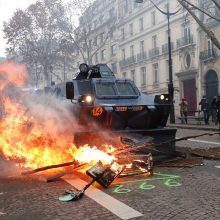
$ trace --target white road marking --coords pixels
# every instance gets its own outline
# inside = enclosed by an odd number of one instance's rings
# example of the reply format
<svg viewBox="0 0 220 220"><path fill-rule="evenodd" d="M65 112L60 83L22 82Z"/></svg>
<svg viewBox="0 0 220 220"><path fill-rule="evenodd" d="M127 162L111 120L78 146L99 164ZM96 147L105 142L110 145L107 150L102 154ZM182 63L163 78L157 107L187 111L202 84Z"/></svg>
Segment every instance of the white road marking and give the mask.
<svg viewBox="0 0 220 220"><path fill-rule="evenodd" d="M202 140L191 139L187 139L190 141L204 143L218 145L220 145L220 142L214 142Z"/></svg>
<svg viewBox="0 0 220 220"><path fill-rule="evenodd" d="M220 168L220 166L215 166L216 168Z"/></svg>
<svg viewBox="0 0 220 220"><path fill-rule="evenodd" d="M0 217L2 215L6 215L6 213L0 212Z"/></svg>
<svg viewBox="0 0 220 220"><path fill-rule="evenodd" d="M220 142L214 142L202 140L194 139L188 139L189 141L196 142L205 143L209 144L220 145ZM177 137L175 138L180 138L178 137Z"/></svg>
<svg viewBox="0 0 220 220"><path fill-rule="evenodd" d="M92 199L110 211L117 216L122 219L129 219L143 216L143 214L137 211L123 203L105 193L98 189L92 186L91 186L85 191L85 195ZM88 183L76 177L74 177L70 179L66 177L63 178L63 179L70 184L79 190L80 190Z"/></svg>

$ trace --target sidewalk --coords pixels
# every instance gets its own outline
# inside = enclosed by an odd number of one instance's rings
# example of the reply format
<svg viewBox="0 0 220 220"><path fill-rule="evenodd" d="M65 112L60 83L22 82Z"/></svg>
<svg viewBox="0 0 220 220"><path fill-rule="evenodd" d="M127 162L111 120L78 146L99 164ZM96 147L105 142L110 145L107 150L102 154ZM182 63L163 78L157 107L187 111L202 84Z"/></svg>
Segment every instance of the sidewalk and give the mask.
<svg viewBox="0 0 220 220"><path fill-rule="evenodd" d="M167 127L174 127L184 129L191 129L198 130L215 131L219 131L219 125L215 125L215 123L213 122L209 122L209 125L205 125L203 121L202 124L198 124L197 122L191 122L187 124L181 124L180 120L176 119L175 124L170 124L170 122L168 118Z"/></svg>

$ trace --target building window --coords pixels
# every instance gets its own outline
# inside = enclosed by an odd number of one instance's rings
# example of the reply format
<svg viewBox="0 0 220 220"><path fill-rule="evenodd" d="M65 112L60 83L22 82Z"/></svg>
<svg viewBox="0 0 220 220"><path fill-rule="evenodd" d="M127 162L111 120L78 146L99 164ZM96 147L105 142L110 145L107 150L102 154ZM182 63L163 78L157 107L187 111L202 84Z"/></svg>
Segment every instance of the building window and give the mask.
<svg viewBox="0 0 220 220"><path fill-rule="evenodd" d="M131 37L133 34L133 23L131 23L130 25L129 23L129 29Z"/></svg>
<svg viewBox="0 0 220 220"><path fill-rule="evenodd" d="M95 56L95 63L98 63L98 53L96 53Z"/></svg>
<svg viewBox="0 0 220 220"><path fill-rule="evenodd" d="M189 44L190 42L190 26L188 25L184 25L183 30L184 42L185 44Z"/></svg>
<svg viewBox="0 0 220 220"><path fill-rule="evenodd" d="M111 65L112 69L112 72L115 74L117 74L117 64L116 63L112 63Z"/></svg>
<svg viewBox="0 0 220 220"><path fill-rule="evenodd" d="M122 39L125 39L125 31L123 27L121 30L121 33Z"/></svg>
<svg viewBox="0 0 220 220"><path fill-rule="evenodd" d="M125 72L123 72L122 75L123 78L127 78L127 73Z"/></svg>
<svg viewBox="0 0 220 220"><path fill-rule="evenodd" d="M116 30L112 29L110 31L110 38L114 38L115 31Z"/></svg>
<svg viewBox="0 0 220 220"><path fill-rule="evenodd" d="M101 15L99 18L99 23L102 24L103 22L103 17L105 16Z"/></svg>
<svg viewBox="0 0 220 220"><path fill-rule="evenodd" d="M134 9L137 8L138 4L135 0L133 2L133 7Z"/></svg>
<svg viewBox="0 0 220 220"><path fill-rule="evenodd" d="M91 49L92 45L92 40L89 40L89 49Z"/></svg>
<svg viewBox="0 0 220 220"><path fill-rule="evenodd" d="M135 75L135 70L131 70L131 80L135 83L136 78Z"/></svg>
<svg viewBox="0 0 220 220"><path fill-rule="evenodd" d="M152 12L151 13L151 22L152 26L156 24L156 12L154 11Z"/></svg>
<svg viewBox="0 0 220 220"><path fill-rule="evenodd" d="M123 8L124 10L124 14L127 14L128 12L128 0L124 0Z"/></svg>
<svg viewBox="0 0 220 220"><path fill-rule="evenodd" d="M130 48L130 57L134 57L134 45L131 45Z"/></svg>
<svg viewBox="0 0 220 220"><path fill-rule="evenodd" d="M153 84L158 84L158 63L154 63L156 64L153 64Z"/></svg>
<svg viewBox="0 0 220 220"><path fill-rule="evenodd" d="M156 48L157 46L157 36L155 35L153 36L152 37L152 48Z"/></svg>
<svg viewBox="0 0 220 220"><path fill-rule="evenodd" d="M102 61L105 60L105 49L101 51L101 59Z"/></svg>
<svg viewBox="0 0 220 220"><path fill-rule="evenodd" d="M94 22L94 30L97 26L97 22L98 23L96 19Z"/></svg>
<svg viewBox="0 0 220 220"><path fill-rule="evenodd" d="M116 45L115 44L111 46L111 56L117 55L116 54Z"/></svg>
<svg viewBox="0 0 220 220"><path fill-rule="evenodd" d="M97 43L98 39L97 41L98 37L96 36L95 36L94 40L94 44L93 42L94 46L97 46Z"/></svg>
<svg viewBox="0 0 220 220"><path fill-rule="evenodd" d="M144 40L142 41L140 41L140 53L143 54L145 50L144 45Z"/></svg>
<svg viewBox="0 0 220 220"><path fill-rule="evenodd" d="M139 28L140 32L143 31L144 27L143 21L143 17L139 19Z"/></svg>
<svg viewBox="0 0 220 220"><path fill-rule="evenodd" d="M113 18L114 17L115 9L113 8L112 7L109 11L109 18Z"/></svg>
<svg viewBox="0 0 220 220"><path fill-rule="evenodd" d="M208 54L209 57L213 55L213 44L210 38L206 40L208 41L207 42Z"/></svg>
<svg viewBox="0 0 220 220"><path fill-rule="evenodd" d="M122 60L125 61L125 49L122 49Z"/></svg>
<svg viewBox="0 0 220 220"><path fill-rule="evenodd" d="M146 67L141 67L141 83L142 85L146 85Z"/></svg>
<svg viewBox="0 0 220 220"><path fill-rule="evenodd" d="M104 32L100 34L100 43L103 43L104 39Z"/></svg>

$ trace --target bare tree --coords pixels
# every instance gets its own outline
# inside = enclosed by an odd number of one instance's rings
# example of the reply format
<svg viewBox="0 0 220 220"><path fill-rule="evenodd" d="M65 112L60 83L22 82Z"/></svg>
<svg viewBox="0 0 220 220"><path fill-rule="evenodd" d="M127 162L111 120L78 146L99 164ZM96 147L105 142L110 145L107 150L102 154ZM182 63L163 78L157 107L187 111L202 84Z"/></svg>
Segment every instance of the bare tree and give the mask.
<svg viewBox="0 0 220 220"><path fill-rule="evenodd" d="M54 68L57 63L61 62L63 48L61 43L62 39L65 39L67 35L67 31L69 27L68 23L66 19L64 7L63 6L61 0L39 0L34 4L30 5L26 10L17 10L9 21L8 23L4 23L4 27L3 31L7 40L7 52L10 57L18 58L25 63L30 67L34 65L41 69L48 84L49 82Z"/></svg>

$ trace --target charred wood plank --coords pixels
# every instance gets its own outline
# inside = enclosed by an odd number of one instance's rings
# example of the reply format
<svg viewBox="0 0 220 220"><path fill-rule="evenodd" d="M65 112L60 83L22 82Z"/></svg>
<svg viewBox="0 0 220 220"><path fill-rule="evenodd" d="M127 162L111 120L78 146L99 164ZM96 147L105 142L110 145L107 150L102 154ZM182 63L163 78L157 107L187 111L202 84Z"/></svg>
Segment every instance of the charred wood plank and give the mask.
<svg viewBox="0 0 220 220"><path fill-rule="evenodd" d="M80 164L72 167L71 168L56 174L50 176L46 178L46 182L51 182L63 176L73 172L75 170L80 167L84 166L86 163L82 163L84 164Z"/></svg>
<svg viewBox="0 0 220 220"><path fill-rule="evenodd" d="M51 165L43 167L37 168L32 170L21 172L21 175L26 175L35 173L43 171L50 169L63 167L73 165L77 165L77 162L75 161L70 161L72 162L68 162L59 164Z"/></svg>

